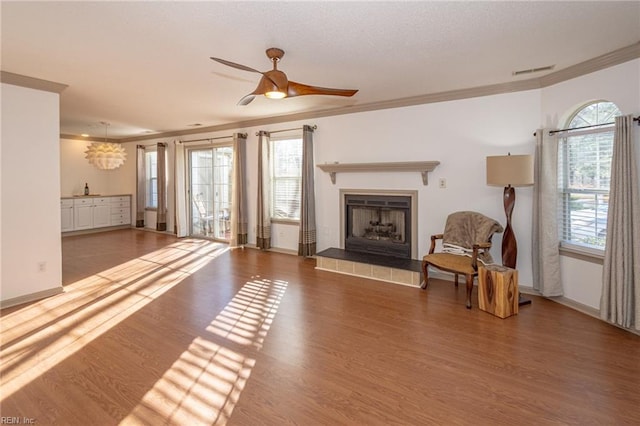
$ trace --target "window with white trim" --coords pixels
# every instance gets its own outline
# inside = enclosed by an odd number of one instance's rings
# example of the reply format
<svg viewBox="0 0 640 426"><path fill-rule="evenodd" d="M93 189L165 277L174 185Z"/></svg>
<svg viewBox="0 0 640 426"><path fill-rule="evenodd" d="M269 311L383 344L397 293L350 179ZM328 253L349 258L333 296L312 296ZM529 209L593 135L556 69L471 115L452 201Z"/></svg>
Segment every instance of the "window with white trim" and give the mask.
<svg viewBox="0 0 640 426"><path fill-rule="evenodd" d="M302 174L301 176L302 158L302 137L288 137L290 138L274 139L270 140L271 158L271 192L271 204L272 208L271 217L275 220L290 220L299 221L300 217Z"/></svg>
<svg viewBox="0 0 640 426"><path fill-rule="evenodd" d="M621 112L613 102L599 101L584 106L573 114L566 127L574 129L563 134L559 141L558 173L559 195L559 233L562 246L583 249L599 253L605 249L611 166L613 146L614 127L612 123Z"/></svg>
<svg viewBox="0 0 640 426"><path fill-rule="evenodd" d="M146 171L145 175L146 181L145 185L146 189L145 200L145 207L149 209L157 209L158 201L157 182L158 184L157 171L157 151L145 151L145 165Z"/></svg>

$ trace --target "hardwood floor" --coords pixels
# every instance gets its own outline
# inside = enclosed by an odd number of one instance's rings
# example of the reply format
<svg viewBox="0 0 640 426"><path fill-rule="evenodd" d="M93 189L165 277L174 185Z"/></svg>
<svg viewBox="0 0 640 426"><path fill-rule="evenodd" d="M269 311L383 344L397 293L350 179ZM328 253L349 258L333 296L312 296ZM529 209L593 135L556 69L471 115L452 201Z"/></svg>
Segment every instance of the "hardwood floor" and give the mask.
<svg viewBox="0 0 640 426"><path fill-rule="evenodd" d="M298 424L423 425L435 424L454 425L605 425L640 424L640 337L547 300L532 296L533 305L522 307L519 315L502 320L478 309L475 289L473 310L465 309L465 287L433 279L429 291L315 270L315 260L249 249L229 250L222 244L133 230L118 231L63 238L63 271L64 293L38 302L1 311L1 416L34 419L38 425L197 424L266 425Z"/></svg>

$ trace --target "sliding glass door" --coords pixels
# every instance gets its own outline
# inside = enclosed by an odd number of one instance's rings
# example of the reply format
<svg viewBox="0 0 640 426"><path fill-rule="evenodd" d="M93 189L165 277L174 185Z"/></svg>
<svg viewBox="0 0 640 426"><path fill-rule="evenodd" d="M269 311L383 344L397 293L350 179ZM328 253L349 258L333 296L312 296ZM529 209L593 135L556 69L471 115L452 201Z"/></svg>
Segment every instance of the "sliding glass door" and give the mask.
<svg viewBox="0 0 640 426"><path fill-rule="evenodd" d="M189 169L190 225L190 235L194 236L225 240L230 240L230 226L232 166L233 148L229 145L203 148L193 148L188 150Z"/></svg>

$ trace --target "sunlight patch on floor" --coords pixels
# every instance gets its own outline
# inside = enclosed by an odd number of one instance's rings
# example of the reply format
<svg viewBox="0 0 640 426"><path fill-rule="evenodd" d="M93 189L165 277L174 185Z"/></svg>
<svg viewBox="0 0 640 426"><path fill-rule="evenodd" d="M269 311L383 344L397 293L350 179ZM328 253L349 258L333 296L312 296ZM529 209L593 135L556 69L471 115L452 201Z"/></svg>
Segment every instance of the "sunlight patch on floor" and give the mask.
<svg viewBox="0 0 640 426"><path fill-rule="evenodd" d="M260 350L286 290L287 283L283 281L272 281L256 277L251 281L246 283L206 329L212 335L195 337L189 347L145 396L140 403L121 424L145 424L159 422L167 424L223 424L228 421L255 364L255 352Z"/></svg>
<svg viewBox="0 0 640 426"><path fill-rule="evenodd" d="M227 250L228 246L208 241L187 239L96 274L66 286L63 293L28 305L0 318L0 386L2 390L2 399L7 398L22 387L81 349L86 345L178 284L187 277Z"/></svg>

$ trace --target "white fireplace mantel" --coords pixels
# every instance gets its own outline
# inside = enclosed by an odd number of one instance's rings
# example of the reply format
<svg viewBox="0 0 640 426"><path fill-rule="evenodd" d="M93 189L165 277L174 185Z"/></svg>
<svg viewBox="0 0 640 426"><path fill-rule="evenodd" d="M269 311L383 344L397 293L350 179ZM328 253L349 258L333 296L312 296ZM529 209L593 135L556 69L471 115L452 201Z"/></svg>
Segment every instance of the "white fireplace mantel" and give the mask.
<svg viewBox="0 0 640 426"><path fill-rule="evenodd" d="M329 173L332 183L336 184L336 173L373 172L420 172L422 176L423 185L428 185L428 173L434 170L440 163L439 161L413 161L411 162L391 162L369 163L343 163L321 164L316 166L325 172Z"/></svg>

